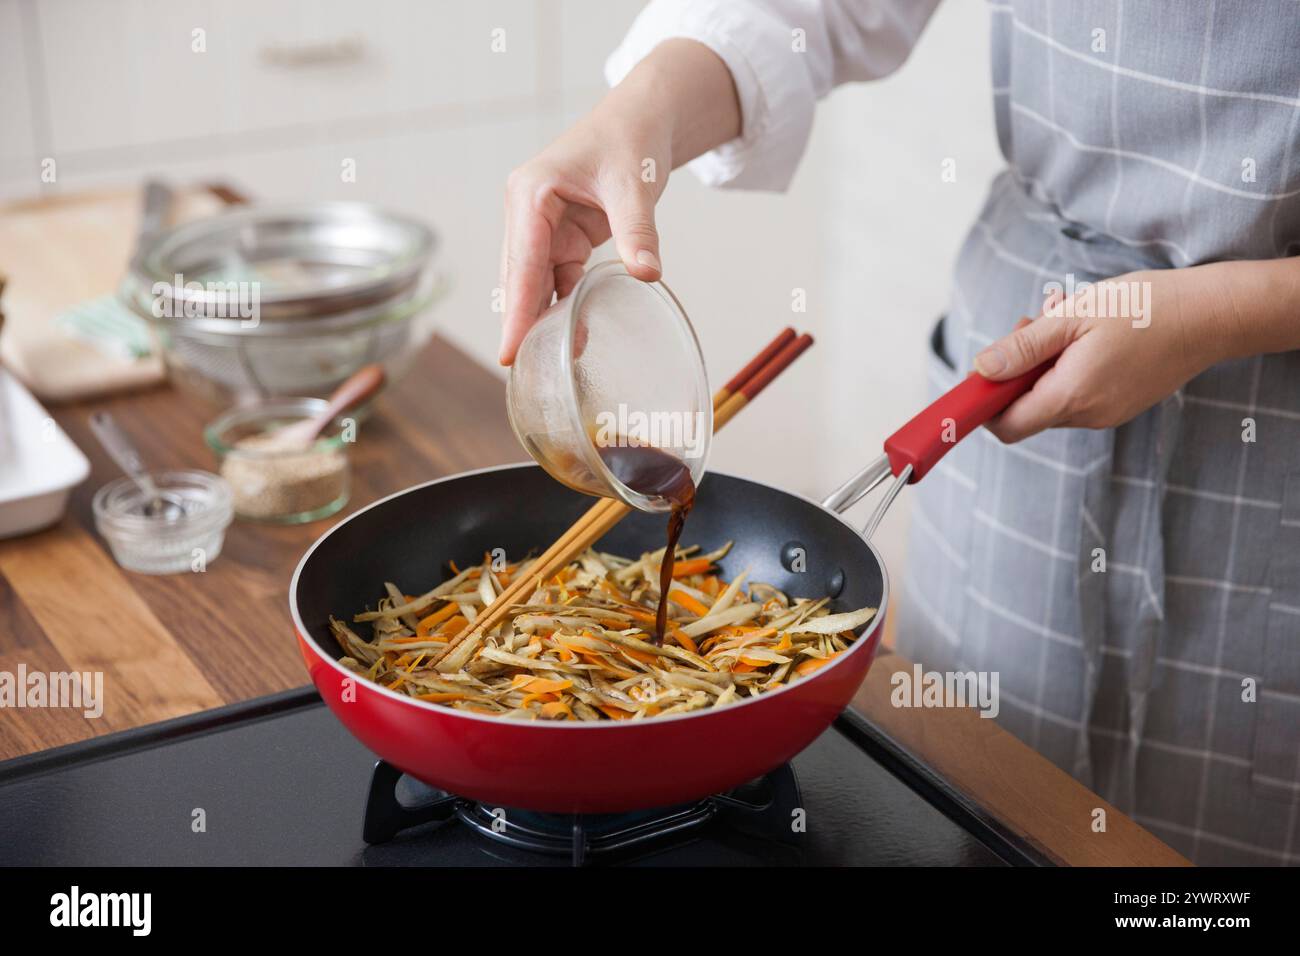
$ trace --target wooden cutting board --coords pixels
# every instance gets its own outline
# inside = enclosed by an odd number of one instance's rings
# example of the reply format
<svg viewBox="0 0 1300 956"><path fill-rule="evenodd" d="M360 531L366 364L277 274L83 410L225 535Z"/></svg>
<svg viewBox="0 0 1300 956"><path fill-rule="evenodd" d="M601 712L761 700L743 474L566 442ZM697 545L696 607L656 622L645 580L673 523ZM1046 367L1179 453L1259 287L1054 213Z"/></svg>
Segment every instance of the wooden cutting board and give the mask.
<svg viewBox="0 0 1300 956"><path fill-rule="evenodd" d="M55 324L55 317L80 302L113 293L123 277L135 245L141 213L142 189L47 197L19 202L0 208L0 275L7 279L0 305L7 319L0 335L0 360L45 403L56 403L151 386L164 380L164 366L157 354L134 360L111 355L71 336ZM219 211L233 195L222 187L198 186L177 190L170 216L171 223L201 217Z"/></svg>

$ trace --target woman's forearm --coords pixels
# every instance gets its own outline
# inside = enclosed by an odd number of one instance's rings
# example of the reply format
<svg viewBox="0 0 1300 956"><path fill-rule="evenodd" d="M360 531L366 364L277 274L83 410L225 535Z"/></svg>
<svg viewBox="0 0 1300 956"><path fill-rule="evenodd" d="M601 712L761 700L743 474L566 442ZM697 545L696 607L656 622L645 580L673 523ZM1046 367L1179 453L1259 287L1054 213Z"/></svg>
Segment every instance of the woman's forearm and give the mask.
<svg viewBox="0 0 1300 956"><path fill-rule="evenodd" d="M1205 294L1210 297L1215 318L1207 334L1212 335L1211 353L1221 359L1232 359L1261 354L1300 350L1300 256L1283 259L1213 263L1196 268L1205 278Z"/></svg>
<svg viewBox="0 0 1300 956"><path fill-rule="evenodd" d="M621 122L663 122L674 169L706 152L739 136L742 128L742 117L734 81L724 61L703 43L675 37L660 44L634 68L597 106L594 116L611 121L614 129Z"/></svg>

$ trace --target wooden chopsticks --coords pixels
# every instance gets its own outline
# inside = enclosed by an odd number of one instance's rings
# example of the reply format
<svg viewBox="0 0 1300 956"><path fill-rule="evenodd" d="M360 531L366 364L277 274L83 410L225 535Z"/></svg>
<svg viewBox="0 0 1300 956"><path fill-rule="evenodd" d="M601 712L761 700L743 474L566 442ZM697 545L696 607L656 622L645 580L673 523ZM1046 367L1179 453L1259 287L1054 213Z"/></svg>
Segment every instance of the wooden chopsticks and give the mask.
<svg viewBox="0 0 1300 956"><path fill-rule="evenodd" d="M745 366L716 392L712 398L715 413L725 401L738 391L762 368L766 365L786 346L797 337L793 327L786 327Z"/></svg>
<svg viewBox="0 0 1300 956"><path fill-rule="evenodd" d="M811 334L805 333L787 340L775 350L769 360L755 366L753 372L732 391L726 387L718 392L714 399L714 429L715 433L750 402L805 351L814 343ZM793 334L792 328L785 330Z"/></svg>
<svg viewBox="0 0 1300 956"><path fill-rule="evenodd" d="M466 627L450 641L447 648L432 661L435 665L465 640L484 633L494 627L541 583L551 578L602 537L633 509L629 506L613 499L602 498L586 512L537 559L527 573L519 575L487 606L470 627ZM788 326L712 397L715 434L810 346L814 342L810 334L798 335Z"/></svg>

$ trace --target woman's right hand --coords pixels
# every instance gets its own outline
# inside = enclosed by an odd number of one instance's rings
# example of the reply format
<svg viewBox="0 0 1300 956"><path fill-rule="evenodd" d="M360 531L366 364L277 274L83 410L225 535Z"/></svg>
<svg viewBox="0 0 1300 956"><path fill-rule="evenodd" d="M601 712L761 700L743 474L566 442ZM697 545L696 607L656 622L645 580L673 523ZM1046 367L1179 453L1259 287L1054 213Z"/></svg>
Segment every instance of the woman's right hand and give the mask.
<svg viewBox="0 0 1300 956"><path fill-rule="evenodd" d="M658 45L595 109L534 158L515 170L508 179L501 279L505 297L505 317L499 359L504 366L512 364L521 340L555 296L566 296L581 277L592 250L612 236L619 256L630 274L647 282L661 278L662 270L654 210L675 161L681 163L739 134L740 117L731 78L724 63L706 47L691 40L673 39Z"/></svg>
<svg viewBox="0 0 1300 956"><path fill-rule="evenodd" d="M499 361L509 366L523 337L556 295L565 297L579 280L594 248L613 236L618 255L631 275L646 281L659 280L662 270L653 208L664 188L671 163L671 128L656 109L631 109L606 100L545 150L510 174L506 190L506 230L502 259L505 317Z"/></svg>

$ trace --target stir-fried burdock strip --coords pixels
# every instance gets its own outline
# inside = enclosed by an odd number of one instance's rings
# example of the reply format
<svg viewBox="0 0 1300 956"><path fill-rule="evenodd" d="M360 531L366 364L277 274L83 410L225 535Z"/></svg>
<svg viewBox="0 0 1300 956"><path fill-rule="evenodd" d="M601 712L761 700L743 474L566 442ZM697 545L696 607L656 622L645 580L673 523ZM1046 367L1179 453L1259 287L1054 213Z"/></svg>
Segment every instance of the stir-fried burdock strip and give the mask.
<svg viewBox="0 0 1300 956"><path fill-rule="evenodd" d="M371 625L368 639L334 617L330 627L344 654L342 665L392 691L457 709L518 719L633 720L723 706L808 676L843 652L855 640L854 630L874 618L876 608L830 615L826 600L792 599L769 584L746 584L747 571L726 582L717 567L729 545L706 555L693 548L678 549L669 594L669 616L662 645L653 642L663 548L633 560L589 549L548 581L538 581L524 604L514 606L501 624L442 653L510 583L528 575L532 561L525 560L494 570L490 556L423 594L411 596L389 582L375 610L357 614L352 621Z"/></svg>

